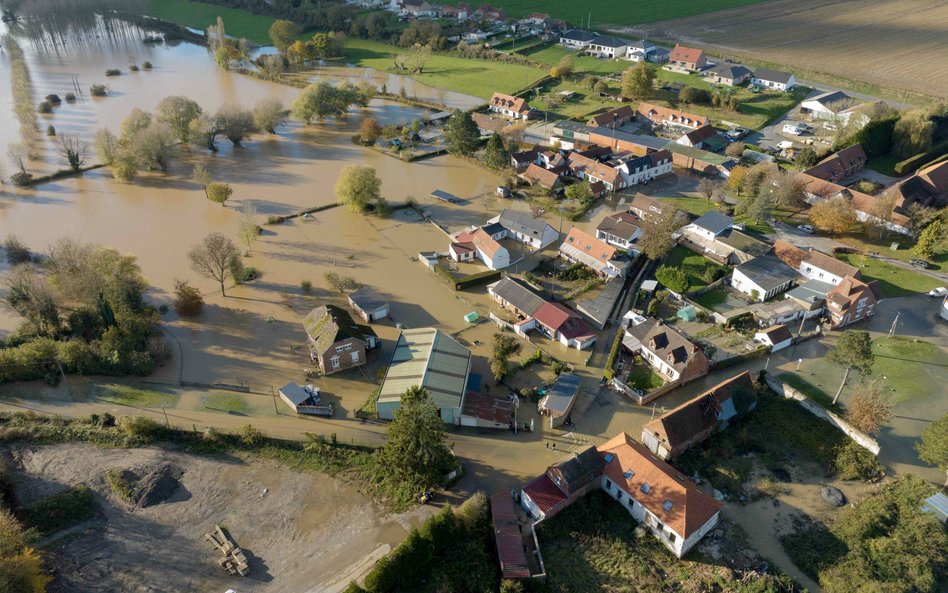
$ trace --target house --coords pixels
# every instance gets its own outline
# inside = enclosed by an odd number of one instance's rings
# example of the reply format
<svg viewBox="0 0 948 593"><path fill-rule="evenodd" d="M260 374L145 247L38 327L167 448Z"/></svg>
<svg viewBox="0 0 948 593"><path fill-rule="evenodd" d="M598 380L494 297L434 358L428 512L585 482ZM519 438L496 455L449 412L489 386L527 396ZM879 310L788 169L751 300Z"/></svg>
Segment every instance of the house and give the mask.
<svg viewBox="0 0 948 593"><path fill-rule="evenodd" d="M622 344L634 354L640 353L645 362L668 382L681 385L707 374L710 366L708 358L698 346L660 320L651 319L627 329Z"/></svg>
<svg viewBox="0 0 948 593"><path fill-rule="evenodd" d="M705 148L707 143L710 139L718 137L717 131L712 125L705 125L696 129L688 131L676 140L677 144L701 149ZM715 146L719 147L719 143L715 143Z"/></svg>
<svg viewBox="0 0 948 593"><path fill-rule="evenodd" d="M472 11L470 5L466 3L460 3L455 6L448 5L442 6L442 16L446 18L454 18L458 20L465 20L471 15Z"/></svg>
<svg viewBox="0 0 948 593"><path fill-rule="evenodd" d="M516 171L523 171L532 163L536 163L537 159L538 151L534 150L527 151L522 151L511 154L511 166L513 166Z"/></svg>
<svg viewBox="0 0 948 593"><path fill-rule="evenodd" d="M482 136L501 132L513 125L508 120L490 117L489 115L478 113L471 114L473 120L477 126Z"/></svg>
<svg viewBox="0 0 948 593"><path fill-rule="evenodd" d="M454 338L434 328L420 328L401 331L397 341L380 387L377 402L378 417L387 420L393 419L395 411L400 407L402 395L411 387L424 387L429 393L444 423L460 425L463 402L467 389L471 366L471 353Z"/></svg>
<svg viewBox="0 0 948 593"><path fill-rule="evenodd" d="M733 218L715 210L710 210L683 228L683 232L687 231L707 240L713 240L726 231L731 229L734 222Z"/></svg>
<svg viewBox="0 0 948 593"><path fill-rule="evenodd" d="M690 71L698 71L704 69L707 64L706 56L702 50L688 47L677 44L669 55L668 61L669 65L679 69Z"/></svg>
<svg viewBox="0 0 948 593"><path fill-rule="evenodd" d="M588 126L593 128L601 126L616 127L620 127L632 121L635 117L635 110L630 106L626 105L592 117L588 122Z"/></svg>
<svg viewBox="0 0 948 593"><path fill-rule="evenodd" d="M879 198L858 191L805 173L800 173L799 177L803 183L807 202L813 204L823 200L839 197L847 201L854 210L858 221L863 222L870 221L892 231L907 235L911 234L909 218L895 209L884 219L876 215L879 209Z"/></svg>
<svg viewBox="0 0 948 593"><path fill-rule="evenodd" d="M739 163L737 159L705 150L672 142L665 147L672 153L674 165L681 168L688 169L711 176L728 177L732 169ZM705 144L716 143L717 139L713 137L705 140Z"/></svg>
<svg viewBox="0 0 948 593"><path fill-rule="evenodd" d="M752 74L749 69L741 65L728 62L724 62L716 65L704 72L705 78L710 82L727 86L738 86L747 80Z"/></svg>
<svg viewBox="0 0 948 593"><path fill-rule="evenodd" d="M488 104L488 108L490 112L502 114L513 119L521 119L526 120L530 118L531 110L525 99L501 93L494 93L491 98Z"/></svg>
<svg viewBox="0 0 948 593"><path fill-rule="evenodd" d="M504 237L528 245L534 249L541 249L555 242L559 237L558 231L541 219L534 216L529 212L511 209L504 209L500 215L489 221L490 224L500 224L506 231Z"/></svg>
<svg viewBox="0 0 948 593"><path fill-rule="evenodd" d="M537 523L553 516L587 493L598 488L605 463L603 457L595 447L590 446L550 466L546 472L523 487L520 494L521 505Z"/></svg>
<svg viewBox="0 0 948 593"><path fill-rule="evenodd" d="M643 445L634 441L628 434L622 433L598 448L605 463L601 483L601 489L626 508L633 518L645 525L656 538L680 559L717 525L724 505L699 491L697 487L679 471L654 455Z"/></svg>
<svg viewBox="0 0 948 593"><path fill-rule="evenodd" d="M825 282L835 286L841 283L844 278L848 276L859 279L860 273L858 268L814 249L810 247L804 254L798 269L801 274L810 279Z"/></svg>
<svg viewBox="0 0 948 593"><path fill-rule="evenodd" d="M537 164L544 168L555 172L559 174L564 171L567 164L567 160L560 152L551 150L545 150L537 152Z"/></svg>
<svg viewBox="0 0 948 593"><path fill-rule="evenodd" d="M750 296L755 300L763 302L782 292L788 290L798 276L798 272L773 255L764 255L748 261L734 268L730 283L734 289Z"/></svg>
<svg viewBox="0 0 948 593"><path fill-rule="evenodd" d="M545 302L532 314L533 326L529 322L519 325L518 333L524 334L531 329L536 329L549 338L566 346L582 350L589 348L595 343L597 336L582 319L579 315L563 305L558 303Z"/></svg>
<svg viewBox="0 0 948 593"><path fill-rule="evenodd" d="M565 240L560 246L559 251L560 256L569 261L583 264L602 276L615 277L624 275L629 263L628 260L618 260L616 248L588 234L576 227L572 227Z"/></svg>
<svg viewBox="0 0 948 593"><path fill-rule="evenodd" d="M662 201L640 194L636 194L629 206L629 211L644 221L656 221L667 209L673 212L677 212L673 205L661 202Z"/></svg>
<svg viewBox="0 0 948 593"><path fill-rule="evenodd" d="M552 387L548 389L547 394L538 402L538 410L541 415L549 416L549 425L551 429L563 425L567 420L578 396L581 384L580 377L572 373L561 373L557 378Z"/></svg>
<svg viewBox="0 0 948 593"><path fill-rule="evenodd" d="M798 284L797 286L785 293L785 299L795 303L800 306L802 316L808 319L818 315L823 312L826 302L826 296L835 285L817 280L809 279Z"/></svg>
<svg viewBox="0 0 948 593"><path fill-rule="evenodd" d="M664 460L673 460L695 445L703 441L716 431L726 428L733 419L754 409L757 403L753 382L749 373L745 371L716 385L709 390L689 400L645 425L642 430L641 441L654 455Z"/></svg>
<svg viewBox="0 0 948 593"><path fill-rule="evenodd" d="M377 338L370 328L356 324L347 311L333 305L325 305L313 309L304 319L303 324L310 346L310 358L316 364L320 372L326 375L366 364L366 351L377 347Z"/></svg>
<svg viewBox="0 0 948 593"><path fill-rule="evenodd" d="M866 283L852 277L847 277L826 294L827 311L829 315L831 327L835 329L869 318L875 314L878 303L882 301L881 291L876 281Z"/></svg>
<svg viewBox="0 0 948 593"><path fill-rule="evenodd" d="M867 155L858 143L841 150L825 158L816 165L805 171L804 173L836 184L862 170L868 159Z"/></svg>
<svg viewBox="0 0 948 593"><path fill-rule="evenodd" d="M659 52L657 47L646 40L641 40L634 42L628 42L627 49L624 58L632 62L646 61L659 62L667 58L668 52Z"/></svg>
<svg viewBox="0 0 948 593"><path fill-rule="evenodd" d="M523 318L527 318L533 315L545 302L543 298L536 294L520 281L505 275L502 279L488 286L488 292L492 299L505 309Z"/></svg>
<svg viewBox="0 0 948 593"><path fill-rule="evenodd" d="M938 209L948 206L948 160L943 160L918 171L913 175L897 184L896 189L898 200L895 207L896 211L902 214L907 214L910 206L916 204L926 207Z"/></svg>
<svg viewBox="0 0 948 593"><path fill-rule="evenodd" d="M617 191L640 183L647 184L650 180L672 172L672 162L671 153L666 150L660 150L641 156L637 156L633 154L624 154L616 155L604 162L587 159L580 161L573 158L570 162L570 169L577 177L588 180L592 183L601 182L608 191Z"/></svg>
<svg viewBox="0 0 948 593"><path fill-rule="evenodd" d="M588 140L591 143L601 147L608 148L615 152L627 152L638 155L644 155L651 152L664 149L668 143L666 139L645 135L630 133L620 129L614 129L610 126L600 126L595 128L586 128Z"/></svg>
<svg viewBox="0 0 948 593"><path fill-rule="evenodd" d="M502 577L506 579L514 579L527 578L531 577L531 572L524 543L521 524L515 512L513 500L509 491L504 491L490 497L491 517Z"/></svg>
<svg viewBox="0 0 948 593"><path fill-rule="evenodd" d="M389 303L376 292L367 286L363 286L353 292L348 294L348 301L351 308L367 323L383 319L389 316Z"/></svg>
<svg viewBox="0 0 948 593"><path fill-rule="evenodd" d="M595 39L600 36L595 33L590 31L577 29L572 29L562 34L559 38L559 43L569 48L576 49L584 49Z"/></svg>
<svg viewBox="0 0 948 593"><path fill-rule="evenodd" d="M631 249L633 244L642 234L642 230L638 223L640 222L636 216L627 212L618 212L603 218L596 230L596 238L620 249L627 250Z"/></svg>
<svg viewBox="0 0 948 593"><path fill-rule="evenodd" d="M833 121L839 120L847 122L854 109L860 105L859 101L841 91L829 91L805 100L801 104L801 113L807 114L817 119Z"/></svg>
<svg viewBox="0 0 948 593"><path fill-rule="evenodd" d="M482 21L489 22L501 22L506 19L506 15L503 9L492 6L488 4L484 4L474 10L474 17Z"/></svg>
<svg viewBox="0 0 948 593"><path fill-rule="evenodd" d="M788 327L782 324L776 324L761 330L755 333L754 340L771 348L771 352L776 352L790 346L792 343L793 337Z"/></svg>
<svg viewBox="0 0 948 593"><path fill-rule="evenodd" d="M785 72L760 67L756 68L751 78L751 84L768 89L783 91L791 91L796 85L796 81L793 74Z"/></svg>
<svg viewBox="0 0 948 593"><path fill-rule="evenodd" d="M437 5L431 4L425 0L402 0L402 13L413 18L438 18L441 14L441 7Z"/></svg>
<svg viewBox="0 0 948 593"><path fill-rule="evenodd" d="M548 190L552 191L560 187L562 183L557 173L553 171L546 169L535 163L531 163L527 167L519 176L531 185L539 185Z"/></svg>
<svg viewBox="0 0 948 593"><path fill-rule="evenodd" d="M651 124L655 127L677 130L693 130L709 124L709 119L705 116L692 114L672 108L641 102L637 107L637 116L641 121Z"/></svg>
<svg viewBox="0 0 948 593"><path fill-rule="evenodd" d="M585 49L586 53L593 55L599 58L604 58L613 59L618 57L624 58L627 52L628 42L624 40L611 36L599 36L589 42Z"/></svg>
<svg viewBox="0 0 948 593"><path fill-rule="evenodd" d="M497 270L505 268L513 264L509 251L499 243L498 238L503 235L504 228L493 227L489 225L472 231L463 231L456 236L454 241L449 244L449 253L454 261L473 261L475 256L491 270Z"/></svg>

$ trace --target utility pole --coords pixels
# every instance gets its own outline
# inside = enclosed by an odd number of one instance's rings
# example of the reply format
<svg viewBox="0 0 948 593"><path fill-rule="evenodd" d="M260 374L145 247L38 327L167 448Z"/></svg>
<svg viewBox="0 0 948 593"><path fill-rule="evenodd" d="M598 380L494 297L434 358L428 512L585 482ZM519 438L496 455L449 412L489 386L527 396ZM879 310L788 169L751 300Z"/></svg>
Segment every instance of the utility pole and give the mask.
<svg viewBox="0 0 948 593"><path fill-rule="evenodd" d="M166 423L166 427L170 428L170 424L165 407L163 406L161 407Z"/></svg>
<svg viewBox="0 0 948 593"><path fill-rule="evenodd" d="M806 318L806 316L805 311L801 319L801 322L797 337L799 338L802 334Z"/></svg>
<svg viewBox="0 0 948 593"><path fill-rule="evenodd" d="M274 391L272 384L270 388L273 403L275 411L276 414L279 415L279 412L276 401L276 395Z"/></svg>
<svg viewBox="0 0 948 593"><path fill-rule="evenodd" d="M56 362L61 374L63 381L66 386L67 392L70 396L72 395L71 388L69 384L60 360L57 357Z"/></svg>
<svg viewBox="0 0 948 593"><path fill-rule="evenodd" d="M901 312L902 311L898 311L892 324L889 331L888 336L890 338L894 335L896 328Z"/></svg>
<svg viewBox="0 0 948 593"><path fill-rule="evenodd" d="M803 360L802 358L798 358L798 359L795 371L799 371L801 365Z"/></svg>

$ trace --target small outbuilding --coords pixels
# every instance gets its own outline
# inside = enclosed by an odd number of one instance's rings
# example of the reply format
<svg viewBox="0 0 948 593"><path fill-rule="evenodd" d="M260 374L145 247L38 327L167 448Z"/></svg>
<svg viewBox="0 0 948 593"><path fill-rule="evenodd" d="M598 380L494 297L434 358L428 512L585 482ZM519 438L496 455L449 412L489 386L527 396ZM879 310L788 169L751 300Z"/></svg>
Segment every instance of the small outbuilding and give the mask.
<svg viewBox="0 0 948 593"><path fill-rule="evenodd" d="M928 498L924 502L922 506L923 512L931 513L935 515L938 520L943 523L948 522L948 497L946 494L939 492Z"/></svg>
<svg viewBox="0 0 948 593"><path fill-rule="evenodd" d="M538 404L538 410L541 414L548 415L550 428L558 427L565 423L568 418L578 396L580 388L580 376L570 373L561 373L552 387Z"/></svg>
<svg viewBox="0 0 948 593"><path fill-rule="evenodd" d="M364 321L369 323L383 319L389 316L390 310L389 303L371 288L364 286L348 295L348 301L350 306Z"/></svg>
<svg viewBox="0 0 948 593"><path fill-rule="evenodd" d="M759 331L754 335L754 340L767 346L771 347L771 352L776 352L785 348L791 345L793 337L786 325L780 324L776 324Z"/></svg>
<svg viewBox="0 0 948 593"><path fill-rule="evenodd" d="M318 394L318 390L309 390L301 386L294 382L290 382L279 389L279 395L282 401L288 405L295 412L301 414L325 416L333 416L333 407L331 403L326 405L320 405L321 399Z"/></svg>

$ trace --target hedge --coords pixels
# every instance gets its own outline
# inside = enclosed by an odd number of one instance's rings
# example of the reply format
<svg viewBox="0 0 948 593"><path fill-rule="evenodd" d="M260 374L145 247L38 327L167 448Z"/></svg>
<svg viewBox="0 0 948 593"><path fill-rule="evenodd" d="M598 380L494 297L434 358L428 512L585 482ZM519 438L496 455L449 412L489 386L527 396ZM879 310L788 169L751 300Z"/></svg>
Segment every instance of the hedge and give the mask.
<svg viewBox="0 0 948 593"><path fill-rule="evenodd" d="M502 274L500 270L489 270L484 272L469 275L455 282L455 290L461 290L469 287L486 283L496 279L499 280Z"/></svg>
<svg viewBox="0 0 948 593"><path fill-rule="evenodd" d="M604 372L604 378L611 380L614 375L614 367L622 341L625 332L620 328L613 341L607 360Z"/></svg>
<svg viewBox="0 0 948 593"><path fill-rule="evenodd" d="M948 141L944 141L935 146L927 152L918 154L895 164L894 169L897 174L902 175L907 175L913 173L922 166L939 157L948 153Z"/></svg>

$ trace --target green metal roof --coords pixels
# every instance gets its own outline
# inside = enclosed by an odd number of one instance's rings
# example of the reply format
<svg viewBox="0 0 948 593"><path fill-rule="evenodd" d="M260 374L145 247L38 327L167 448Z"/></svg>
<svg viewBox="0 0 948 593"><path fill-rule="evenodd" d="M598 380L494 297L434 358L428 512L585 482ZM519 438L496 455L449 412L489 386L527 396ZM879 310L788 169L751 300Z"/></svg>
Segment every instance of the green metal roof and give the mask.
<svg viewBox="0 0 948 593"><path fill-rule="evenodd" d="M378 402L398 402L407 389L413 386L422 386L428 390L437 408L460 408L467 385L471 362L471 353L455 339L434 328L403 330L399 337L388 369L380 390Z"/></svg>

